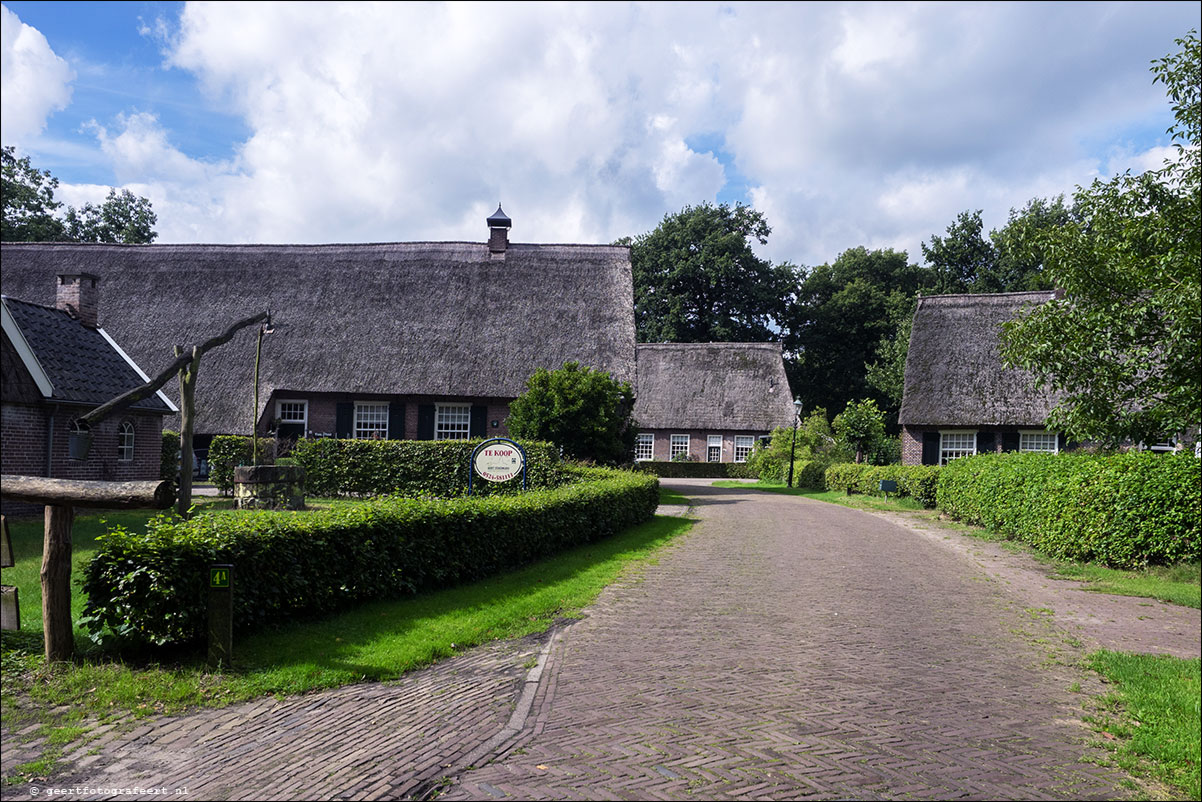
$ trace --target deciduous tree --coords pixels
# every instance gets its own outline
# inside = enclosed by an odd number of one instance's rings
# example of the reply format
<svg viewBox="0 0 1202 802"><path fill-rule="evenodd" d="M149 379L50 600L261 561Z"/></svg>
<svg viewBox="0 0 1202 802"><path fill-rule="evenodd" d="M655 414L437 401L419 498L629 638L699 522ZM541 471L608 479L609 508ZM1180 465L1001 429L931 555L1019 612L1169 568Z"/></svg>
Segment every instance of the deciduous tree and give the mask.
<svg viewBox="0 0 1202 802"><path fill-rule="evenodd" d="M1128 173L1078 189L1074 199L1080 219L1040 231L1024 241L1029 248L1041 250L1049 273L1064 294L1004 328L1004 355L1008 364L1032 371L1037 383L1064 394L1048 423L1075 439L1107 442L1160 440L1202 421L1202 374L1199 370L1202 342L1202 252L1199 229L1202 208L1199 176L1200 118L1200 52L1198 34L1193 31L1178 41L1181 51L1154 62L1155 81L1163 83L1172 99L1175 123L1169 130L1178 152L1163 168L1136 175Z"/></svg>

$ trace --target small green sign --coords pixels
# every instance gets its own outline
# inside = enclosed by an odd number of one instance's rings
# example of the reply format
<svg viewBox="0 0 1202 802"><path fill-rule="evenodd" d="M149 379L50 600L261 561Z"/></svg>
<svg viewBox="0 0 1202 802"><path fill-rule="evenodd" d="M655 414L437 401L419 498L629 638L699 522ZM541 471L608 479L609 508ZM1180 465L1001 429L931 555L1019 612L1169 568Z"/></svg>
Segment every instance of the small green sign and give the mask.
<svg viewBox="0 0 1202 802"><path fill-rule="evenodd" d="M230 572L228 568L210 568L210 588L230 588Z"/></svg>

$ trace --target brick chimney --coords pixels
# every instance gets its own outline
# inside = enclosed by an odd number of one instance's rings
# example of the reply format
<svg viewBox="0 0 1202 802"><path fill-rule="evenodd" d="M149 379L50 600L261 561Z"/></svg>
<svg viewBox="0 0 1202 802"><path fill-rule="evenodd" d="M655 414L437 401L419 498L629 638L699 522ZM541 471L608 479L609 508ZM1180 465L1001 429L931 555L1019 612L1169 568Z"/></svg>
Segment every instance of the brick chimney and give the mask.
<svg viewBox="0 0 1202 802"><path fill-rule="evenodd" d="M496 212L486 220L490 230L489 246L490 254L495 258L503 258L508 245L508 231L511 226L511 219L503 212L500 203Z"/></svg>
<svg viewBox="0 0 1202 802"><path fill-rule="evenodd" d="M98 288L99 278L93 274L82 273L78 274L59 274L56 292L56 308L67 312L86 326L98 329Z"/></svg>

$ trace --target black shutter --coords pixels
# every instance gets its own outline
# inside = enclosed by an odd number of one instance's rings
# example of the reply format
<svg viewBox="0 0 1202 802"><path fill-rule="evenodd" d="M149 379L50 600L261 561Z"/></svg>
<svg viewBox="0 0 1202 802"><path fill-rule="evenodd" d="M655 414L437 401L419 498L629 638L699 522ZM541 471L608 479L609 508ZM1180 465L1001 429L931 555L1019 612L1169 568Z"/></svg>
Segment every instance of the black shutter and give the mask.
<svg viewBox="0 0 1202 802"><path fill-rule="evenodd" d="M417 440L430 440L434 439L435 425L435 405L431 404L423 404L418 406L418 417Z"/></svg>
<svg viewBox="0 0 1202 802"><path fill-rule="evenodd" d="M1002 435L1002 448L1003 452L1014 452L1019 450L1020 446L1020 436L1018 432L1004 432Z"/></svg>
<svg viewBox="0 0 1202 802"><path fill-rule="evenodd" d="M977 453L981 454L996 453L996 432L988 431L990 432L978 432L977 437Z"/></svg>
<svg viewBox="0 0 1202 802"><path fill-rule="evenodd" d="M405 438L405 404L401 402L390 402L388 414L388 439L396 440Z"/></svg>
<svg viewBox="0 0 1202 802"><path fill-rule="evenodd" d="M922 465L938 465L940 462L940 434L936 431L927 431L923 432L922 461Z"/></svg>
<svg viewBox="0 0 1202 802"><path fill-rule="evenodd" d="M353 435L354 409L354 402L336 403L336 416L335 435L337 438L350 439Z"/></svg>
<svg viewBox="0 0 1202 802"><path fill-rule="evenodd" d="M471 438L484 437L487 435L487 406L481 405L472 405L470 413L470 427L469 434Z"/></svg>
<svg viewBox="0 0 1202 802"><path fill-rule="evenodd" d="M1068 445L1066 435L1062 433L1057 434L1058 446L1059 451L1063 451L1068 450Z"/></svg>

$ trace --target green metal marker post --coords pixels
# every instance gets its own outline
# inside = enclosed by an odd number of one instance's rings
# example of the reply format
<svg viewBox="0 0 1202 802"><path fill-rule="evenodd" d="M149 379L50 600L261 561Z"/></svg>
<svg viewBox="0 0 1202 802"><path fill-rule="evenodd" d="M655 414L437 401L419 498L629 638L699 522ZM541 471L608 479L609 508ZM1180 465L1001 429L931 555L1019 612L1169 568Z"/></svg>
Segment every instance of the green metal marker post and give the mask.
<svg viewBox="0 0 1202 802"><path fill-rule="evenodd" d="M208 650L207 663L210 668L228 668L232 661L232 572L233 566L229 564L213 564L209 570L208 593Z"/></svg>

